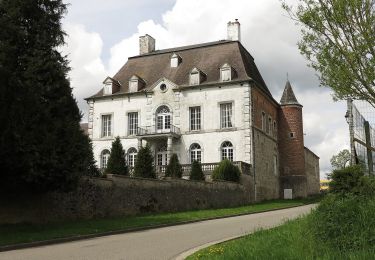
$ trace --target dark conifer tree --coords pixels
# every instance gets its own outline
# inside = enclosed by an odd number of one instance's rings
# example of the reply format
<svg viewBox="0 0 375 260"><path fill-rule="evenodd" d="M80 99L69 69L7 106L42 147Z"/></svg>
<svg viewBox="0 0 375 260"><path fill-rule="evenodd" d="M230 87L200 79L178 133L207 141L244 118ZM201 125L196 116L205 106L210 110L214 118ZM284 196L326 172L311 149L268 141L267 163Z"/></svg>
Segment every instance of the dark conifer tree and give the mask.
<svg viewBox="0 0 375 260"><path fill-rule="evenodd" d="M81 175L86 174L91 162L89 138L81 131L79 123L81 119L81 115L73 95L67 75L69 71L67 58L60 54L57 48L64 44L64 33L61 27L61 20L66 12L66 5L60 0L1 0L0 5L0 120L1 124L0 131L0 190L8 192L30 191L39 192L61 189L65 190L73 188Z"/></svg>
<svg viewBox="0 0 375 260"><path fill-rule="evenodd" d="M190 176L190 180L195 180L204 181L205 179L204 173L203 173L201 165L198 161L194 160L191 166Z"/></svg>
<svg viewBox="0 0 375 260"><path fill-rule="evenodd" d="M146 146L139 149L136 160L134 170L134 176L136 177L149 178L156 178L156 175L153 163L153 157L149 145L147 144Z"/></svg>
<svg viewBox="0 0 375 260"><path fill-rule="evenodd" d="M178 156L176 154L172 154L172 155L168 164L166 170L165 176L170 177L177 178L181 178L182 176L182 167L180 163L179 162Z"/></svg>
<svg viewBox="0 0 375 260"><path fill-rule="evenodd" d="M112 142L112 145L109 160L108 158L107 168L105 169L105 173L108 174L128 175L128 168L126 164L125 155L125 153L119 137L115 137L117 138Z"/></svg>

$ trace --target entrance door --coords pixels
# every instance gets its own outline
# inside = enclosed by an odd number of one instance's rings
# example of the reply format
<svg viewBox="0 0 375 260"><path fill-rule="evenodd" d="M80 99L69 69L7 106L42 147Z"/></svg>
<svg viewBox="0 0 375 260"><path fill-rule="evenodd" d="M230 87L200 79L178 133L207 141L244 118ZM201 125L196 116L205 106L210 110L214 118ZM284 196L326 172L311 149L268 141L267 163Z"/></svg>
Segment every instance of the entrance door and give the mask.
<svg viewBox="0 0 375 260"><path fill-rule="evenodd" d="M169 108L165 106L162 106L157 109L156 118L156 122L157 132L160 133L166 132L170 132L171 122L171 114Z"/></svg>

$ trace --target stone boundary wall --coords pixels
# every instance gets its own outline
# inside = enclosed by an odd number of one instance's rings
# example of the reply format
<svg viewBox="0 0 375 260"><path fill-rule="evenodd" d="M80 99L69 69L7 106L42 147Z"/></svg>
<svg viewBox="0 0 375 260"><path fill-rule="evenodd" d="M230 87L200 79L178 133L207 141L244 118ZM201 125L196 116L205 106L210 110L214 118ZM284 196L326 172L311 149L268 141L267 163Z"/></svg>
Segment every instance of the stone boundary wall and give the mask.
<svg viewBox="0 0 375 260"><path fill-rule="evenodd" d="M0 224L25 222L40 223L69 220L101 218L107 217L128 216L147 213L174 212L201 209L233 207L253 203L252 177L247 175L241 175L240 184L229 182L202 182L179 179L161 180L134 178L116 175L109 175L107 179L97 178L87 178L81 181L76 191L65 193L52 193L41 196L29 196L25 198L5 199L0 199Z"/></svg>

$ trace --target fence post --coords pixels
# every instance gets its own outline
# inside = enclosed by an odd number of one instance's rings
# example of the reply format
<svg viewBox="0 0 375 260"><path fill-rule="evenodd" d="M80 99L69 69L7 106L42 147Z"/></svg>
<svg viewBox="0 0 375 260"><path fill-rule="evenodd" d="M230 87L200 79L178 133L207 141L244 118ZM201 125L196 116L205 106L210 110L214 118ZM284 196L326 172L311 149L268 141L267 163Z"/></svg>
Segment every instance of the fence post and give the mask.
<svg viewBox="0 0 375 260"><path fill-rule="evenodd" d="M353 112L353 102L351 98L348 98L347 101L347 116L349 128L350 140L351 155L351 159L350 161L351 165L355 165L356 164L355 155L354 136L354 131Z"/></svg>
<svg viewBox="0 0 375 260"><path fill-rule="evenodd" d="M367 121L365 121L364 124L365 133L366 145L367 155L368 169L368 173L370 176L373 172L373 165L372 154L372 150L370 149L371 145L371 141L370 132L369 122Z"/></svg>

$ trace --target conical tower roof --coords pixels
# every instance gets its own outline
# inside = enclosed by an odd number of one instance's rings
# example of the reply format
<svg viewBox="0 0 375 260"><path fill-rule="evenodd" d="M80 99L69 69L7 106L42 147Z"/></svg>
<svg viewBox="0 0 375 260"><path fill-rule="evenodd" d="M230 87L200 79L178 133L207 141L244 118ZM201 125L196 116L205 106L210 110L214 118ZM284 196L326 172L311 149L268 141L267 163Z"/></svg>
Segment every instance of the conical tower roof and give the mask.
<svg viewBox="0 0 375 260"><path fill-rule="evenodd" d="M291 85L289 81L289 79L286 83L283 94L281 98L280 103L282 105L295 105L302 106L297 100L294 93Z"/></svg>

